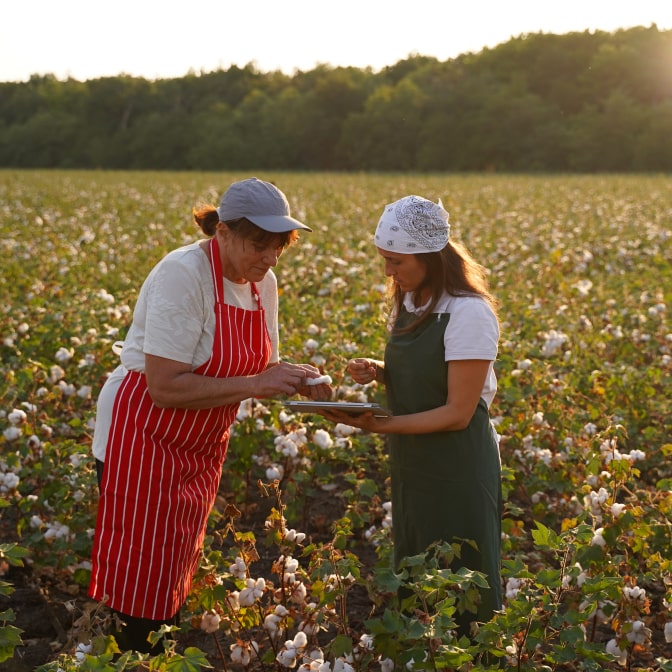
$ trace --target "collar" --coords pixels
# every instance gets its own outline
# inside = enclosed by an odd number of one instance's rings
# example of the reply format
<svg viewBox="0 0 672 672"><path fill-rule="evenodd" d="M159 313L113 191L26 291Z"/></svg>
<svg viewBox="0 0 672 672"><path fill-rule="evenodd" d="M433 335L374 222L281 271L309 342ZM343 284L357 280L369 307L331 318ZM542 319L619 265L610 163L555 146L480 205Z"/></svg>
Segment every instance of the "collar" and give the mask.
<svg viewBox="0 0 672 672"><path fill-rule="evenodd" d="M413 293L405 292L403 300L403 306L409 313L413 313L417 315L423 314L429 305L430 301L427 302L421 306L416 306L413 300Z"/></svg>

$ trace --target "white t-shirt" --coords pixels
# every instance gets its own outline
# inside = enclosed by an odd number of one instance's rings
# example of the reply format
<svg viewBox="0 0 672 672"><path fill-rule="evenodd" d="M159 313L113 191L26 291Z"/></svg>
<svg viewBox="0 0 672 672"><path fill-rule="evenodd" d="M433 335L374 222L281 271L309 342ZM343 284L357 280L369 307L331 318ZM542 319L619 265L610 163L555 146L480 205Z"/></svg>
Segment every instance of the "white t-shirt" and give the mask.
<svg viewBox="0 0 672 672"><path fill-rule="evenodd" d="M133 314L133 319L121 351L121 363L109 376L99 394L92 447L94 457L104 461L108 435L111 425L114 400L127 370L144 372L145 353L190 364L193 371L209 360L212 352L216 322L214 290L210 260L197 242L168 253L152 270L141 287ZM270 363L279 361L278 312L277 278L270 269L261 282L255 283L265 314L266 323L272 347ZM241 284L234 283L224 278L224 303L249 310L256 310L258 306L249 283Z"/></svg>
<svg viewBox="0 0 672 672"><path fill-rule="evenodd" d="M450 313L450 318L444 335L445 361L474 359L481 360L489 360L490 364L481 396L489 407L495 396L497 388L497 382L494 370L494 362L497 356L499 336L500 335L498 321L494 312L486 300L477 295L455 296L445 294L440 300L433 312L440 313ZM428 303L420 307L414 305L411 292L404 295L404 306L408 312L420 315L428 308Z"/></svg>

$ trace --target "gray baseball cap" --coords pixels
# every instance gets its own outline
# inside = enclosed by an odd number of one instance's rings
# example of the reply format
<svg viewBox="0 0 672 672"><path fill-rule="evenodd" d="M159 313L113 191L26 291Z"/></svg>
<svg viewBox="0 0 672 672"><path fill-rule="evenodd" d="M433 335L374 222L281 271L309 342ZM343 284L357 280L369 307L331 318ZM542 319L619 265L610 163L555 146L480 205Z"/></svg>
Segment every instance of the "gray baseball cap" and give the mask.
<svg viewBox="0 0 672 672"><path fill-rule="evenodd" d="M217 210L220 221L231 221L244 217L264 230L274 233L282 233L297 229L312 231L309 227L290 216L290 208L286 196L274 184L252 177L232 184L223 195Z"/></svg>

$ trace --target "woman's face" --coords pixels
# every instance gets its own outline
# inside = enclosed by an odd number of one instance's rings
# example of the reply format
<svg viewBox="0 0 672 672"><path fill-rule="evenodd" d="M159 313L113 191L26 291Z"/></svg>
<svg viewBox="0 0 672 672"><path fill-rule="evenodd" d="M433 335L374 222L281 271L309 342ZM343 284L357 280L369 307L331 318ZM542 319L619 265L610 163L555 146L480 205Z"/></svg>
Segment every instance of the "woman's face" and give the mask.
<svg viewBox="0 0 672 672"><path fill-rule="evenodd" d="M419 260L418 256L413 254L402 254L388 251L377 247L379 255L385 260L385 275L391 278L399 287L402 292L413 292L423 287L427 276L427 268L425 264Z"/></svg>
<svg viewBox="0 0 672 672"><path fill-rule="evenodd" d="M264 277L269 269L276 266L281 255L285 248L278 240L274 240L269 244L262 244L251 239L233 235L230 231L227 231L227 245L222 247L223 274L229 279L235 282L260 282Z"/></svg>

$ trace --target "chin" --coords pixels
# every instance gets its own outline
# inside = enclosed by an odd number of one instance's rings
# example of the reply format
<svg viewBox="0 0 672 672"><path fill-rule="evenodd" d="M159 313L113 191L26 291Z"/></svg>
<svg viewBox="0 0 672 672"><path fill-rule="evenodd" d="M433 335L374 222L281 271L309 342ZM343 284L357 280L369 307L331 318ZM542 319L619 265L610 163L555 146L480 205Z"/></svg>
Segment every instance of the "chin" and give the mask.
<svg viewBox="0 0 672 672"><path fill-rule="evenodd" d="M250 282L259 282L264 279L268 271L253 271L247 274L246 279Z"/></svg>

